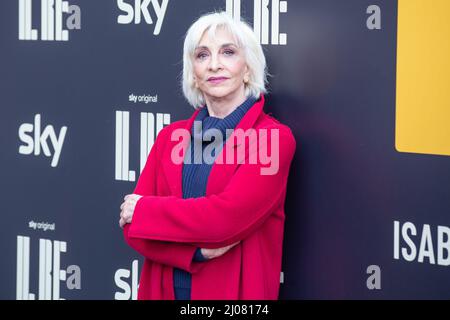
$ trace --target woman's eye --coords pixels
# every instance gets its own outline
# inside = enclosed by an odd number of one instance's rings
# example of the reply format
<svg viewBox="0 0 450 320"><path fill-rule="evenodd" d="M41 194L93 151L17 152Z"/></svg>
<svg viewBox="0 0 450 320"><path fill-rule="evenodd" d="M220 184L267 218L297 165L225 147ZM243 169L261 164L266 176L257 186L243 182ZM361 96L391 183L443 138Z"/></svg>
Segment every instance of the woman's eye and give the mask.
<svg viewBox="0 0 450 320"><path fill-rule="evenodd" d="M201 52L197 54L197 58L200 59L205 59L203 58L207 57L207 54L205 52Z"/></svg>
<svg viewBox="0 0 450 320"><path fill-rule="evenodd" d="M226 55L233 55L234 53L234 51L232 50L225 50L224 53Z"/></svg>

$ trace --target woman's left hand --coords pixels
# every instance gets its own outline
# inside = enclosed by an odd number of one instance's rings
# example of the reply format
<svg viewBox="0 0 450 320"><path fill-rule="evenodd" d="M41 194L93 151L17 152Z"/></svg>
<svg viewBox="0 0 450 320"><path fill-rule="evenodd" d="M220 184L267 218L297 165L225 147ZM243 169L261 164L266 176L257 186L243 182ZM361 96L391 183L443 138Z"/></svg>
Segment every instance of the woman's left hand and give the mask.
<svg viewBox="0 0 450 320"><path fill-rule="evenodd" d="M124 197L124 202L121 204L120 209L121 209L120 216L119 224L122 229L126 223L131 223L135 208L137 202L142 196L135 194L129 194Z"/></svg>

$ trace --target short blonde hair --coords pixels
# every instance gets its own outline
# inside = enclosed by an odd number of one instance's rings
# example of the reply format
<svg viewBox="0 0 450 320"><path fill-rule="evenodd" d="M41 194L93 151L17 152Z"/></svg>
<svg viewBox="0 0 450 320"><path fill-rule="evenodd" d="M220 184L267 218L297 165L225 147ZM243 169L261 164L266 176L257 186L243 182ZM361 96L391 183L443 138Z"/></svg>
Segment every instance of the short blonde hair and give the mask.
<svg viewBox="0 0 450 320"><path fill-rule="evenodd" d="M183 53L183 68L182 87L184 96L193 107L197 109L205 104L205 101L202 93L195 85L193 71L193 63L194 53L206 29L210 36L214 36L218 27L224 28L231 33L235 40L238 47L244 49L244 54L250 75L249 80L245 85L245 92L246 96L252 96L258 99L261 93L266 93L267 73L266 61L263 50L252 29L246 22L234 20L230 15L225 12L216 12L203 15L196 21L189 28L185 37Z"/></svg>

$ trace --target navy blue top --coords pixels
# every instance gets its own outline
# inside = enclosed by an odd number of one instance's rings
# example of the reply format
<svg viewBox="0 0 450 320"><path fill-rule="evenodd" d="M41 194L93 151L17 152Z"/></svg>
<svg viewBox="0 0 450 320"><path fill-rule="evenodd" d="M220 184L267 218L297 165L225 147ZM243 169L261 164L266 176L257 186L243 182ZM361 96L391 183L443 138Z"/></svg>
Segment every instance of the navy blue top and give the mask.
<svg viewBox="0 0 450 320"><path fill-rule="evenodd" d="M202 197L206 195L206 186L213 163L227 139L226 130L235 128L248 110L253 106L257 99L253 97L249 97L246 101L236 108L234 111L224 118L218 118L210 115L206 106L201 109L197 115L193 124L191 132L191 142L190 146L187 150L182 173L182 190L184 199ZM190 300L191 282L191 274L178 268L174 268L173 278L174 282L175 296L175 300ZM205 158L203 158L203 152L208 145L214 142L214 133L206 131L209 129L216 129L221 131L223 143L217 149L217 141L212 149L213 152ZM193 260L197 262L206 261L198 248L194 255Z"/></svg>

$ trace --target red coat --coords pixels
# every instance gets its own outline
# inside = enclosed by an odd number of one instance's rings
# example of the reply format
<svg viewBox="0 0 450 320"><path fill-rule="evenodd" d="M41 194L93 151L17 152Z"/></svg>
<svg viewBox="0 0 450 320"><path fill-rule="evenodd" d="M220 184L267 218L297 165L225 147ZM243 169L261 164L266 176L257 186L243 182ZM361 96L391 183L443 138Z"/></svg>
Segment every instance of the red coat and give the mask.
<svg viewBox="0 0 450 320"><path fill-rule="evenodd" d="M275 174L262 176L260 169L270 165L258 163L217 163L217 158L210 172L205 197L182 199L182 164L175 164L171 159L172 148L180 142L171 140L171 133L178 128L190 130L198 110L187 120L177 121L166 127L159 133L133 193L145 196L137 202L131 224L124 225L124 235L128 244L145 257L139 285L138 299L174 299L173 278L173 266L192 273L191 300L204 299L262 299L273 300L278 299L282 256L282 247L285 215L284 208L288 175L296 144L293 134L289 128L263 112L264 96L259 100L249 109L235 129L277 129L279 133L279 171ZM241 240L239 244L222 256L205 262L192 262L196 247L219 248ZM247 142L245 147L247 157L249 148ZM227 144L235 140L230 137ZM222 152L226 154L226 146Z"/></svg>

